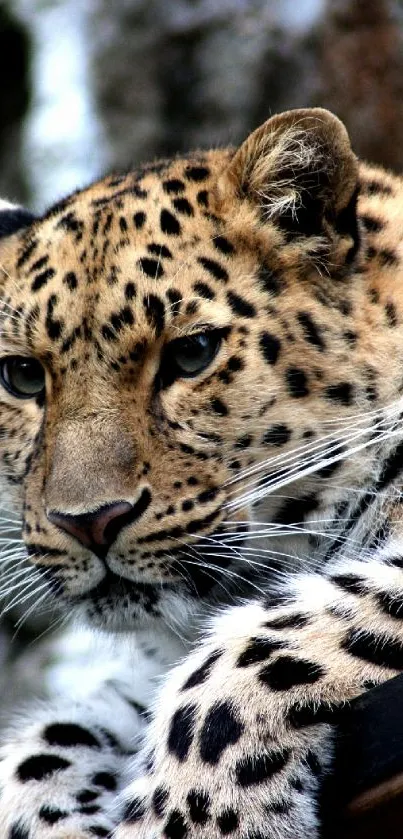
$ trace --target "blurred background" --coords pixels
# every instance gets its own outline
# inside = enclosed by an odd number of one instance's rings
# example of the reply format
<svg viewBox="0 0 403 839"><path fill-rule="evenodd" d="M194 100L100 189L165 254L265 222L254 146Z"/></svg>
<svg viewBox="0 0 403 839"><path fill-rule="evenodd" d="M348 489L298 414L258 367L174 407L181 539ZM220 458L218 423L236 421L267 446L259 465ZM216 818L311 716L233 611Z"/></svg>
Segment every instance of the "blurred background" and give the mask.
<svg viewBox="0 0 403 839"><path fill-rule="evenodd" d="M403 0L112 0L0 0L0 194L40 209L62 195L109 169L124 169L145 160L211 144L235 144L271 114L291 107L318 105L329 107L345 121L359 155L400 170L403 160Z"/></svg>
<svg viewBox="0 0 403 839"><path fill-rule="evenodd" d="M318 105L330 108L346 123L358 155L400 171L403 165L403 0L0 0L0 195L40 211L55 200L108 170L122 170L140 162L191 148L240 143L247 133L274 113L289 108ZM27 692L27 685L44 693L46 667L60 658L60 649L48 643L48 615L36 616L28 597L20 608L4 614L0 627L0 703L5 711ZM44 640L33 646L31 641L45 632ZM21 611L27 613L16 634Z"/></svg>

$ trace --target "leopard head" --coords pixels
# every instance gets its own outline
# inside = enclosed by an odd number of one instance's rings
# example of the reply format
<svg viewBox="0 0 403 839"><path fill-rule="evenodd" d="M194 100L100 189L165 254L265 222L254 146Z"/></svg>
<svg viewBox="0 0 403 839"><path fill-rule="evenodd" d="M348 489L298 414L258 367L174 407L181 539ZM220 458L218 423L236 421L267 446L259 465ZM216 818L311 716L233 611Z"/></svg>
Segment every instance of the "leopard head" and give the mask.
<svg viewBox="0 0 403 839"><path fill-rule="evenodd" d="M372 398L350 352L345 337L361 317L363 247L357 217L358 165L341 122L324 110L292 111L269 120L238 148L209 151L144 167L125 175L112 175L64 199L39 218L7 205L0 208L0 381L2 500L19 512L28 557L49 585L49 595L70 609L77 607L99 625L120 629L187 615L202 602L221 601L250 584L256 570L241 554L253 514L251 501L265 497L265 516L284 521L284 489L272 487L269 480L285 456L303 458L308 442L321 436L336 413L347 421ZM314 494L317 509L328 509L330 489L308 474L292 490L298 501ZM394 361L376 398L384 405L391 396ZM378 364L376 334L366 343L373 367ZM340 486L352 480L351 471L340 475ZM365 472L366 462L356 462L355 473Z"/></svg>

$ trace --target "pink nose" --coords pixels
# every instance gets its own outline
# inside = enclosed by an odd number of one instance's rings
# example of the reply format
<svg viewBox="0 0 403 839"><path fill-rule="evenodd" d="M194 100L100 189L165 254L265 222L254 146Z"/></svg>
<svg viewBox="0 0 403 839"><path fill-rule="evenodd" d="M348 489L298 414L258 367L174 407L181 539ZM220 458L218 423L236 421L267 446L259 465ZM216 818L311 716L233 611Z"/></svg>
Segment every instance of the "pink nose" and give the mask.
<svg viewBox="0 0 403 839"><path fill-rule="evenodd" d="M143 513L150 503L151 496L148 490L144 489L138 501L134 504L124 501L117 501L103 506L89 513L75 515L52 510L47 515L48 520L75 538L84 546L92 550L96 555L104 557L122 528L136 521Z"/></svg>

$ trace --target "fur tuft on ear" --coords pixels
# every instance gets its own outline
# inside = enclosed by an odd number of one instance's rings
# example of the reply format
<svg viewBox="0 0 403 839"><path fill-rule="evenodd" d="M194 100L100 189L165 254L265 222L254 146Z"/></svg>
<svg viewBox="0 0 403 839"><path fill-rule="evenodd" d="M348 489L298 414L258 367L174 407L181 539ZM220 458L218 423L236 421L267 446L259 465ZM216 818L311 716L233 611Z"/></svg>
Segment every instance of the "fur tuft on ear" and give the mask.
<svg viewBox="0 0 403 839"><path fill-rule="evenodd" d="M325 231L326 223L336 226L338 217L354 202L357 185L357 160L351 149L347 132L340 120L328 111L318 108L289 111L271 118L247 138L235 154L227 169L218 182L218 196L225 200L230 184L237 195L258 203L263 218L275 220L284 230L297 235L322 235ZM353 220L354 214L346 213Z"/></svg>
<svg viewBox="0 0 403 839"><path fill-rule="evenodd" d="M6 237L15 233L22 229L27 227L35 220L35 216L27 210L19 206L0 199L0 238Z"/></svg>

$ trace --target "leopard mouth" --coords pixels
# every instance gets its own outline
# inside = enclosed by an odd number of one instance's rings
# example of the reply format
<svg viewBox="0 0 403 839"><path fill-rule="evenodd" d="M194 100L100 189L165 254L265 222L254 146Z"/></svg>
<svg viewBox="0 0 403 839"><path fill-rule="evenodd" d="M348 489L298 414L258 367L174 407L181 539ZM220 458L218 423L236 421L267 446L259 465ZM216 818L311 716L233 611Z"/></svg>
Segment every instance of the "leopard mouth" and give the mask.
<svg viewBox="0 0 403 839"><path fill-rule="evenodd" d="M219 581L220 574L224 573L229 563L228 557L224 556L220 559L215 550L214 564L209 563L208 553L203 553L198 549L197 558L189 560L189 553L178 551L174 560L170 559L171 580L167 579L144 581L133 580L113 572L105 563L105 572L102 580L90 589L71 598L75 604L83 603L89 600L94 603L118 607L120 603L141 604L146 601L150 604L155 603L165 592L181 590L192 597L198 598L208 595L212 589Z"/></svg>
<svg viewBox="0 0 403 839"><path fill-rule="evenodd" d="M222 524L215 532L199 539L188 545L183 545L172 554L172 549L167 553L170 575L151 579L132 579L110 567L107 557L102 558L104 573L102 579L97 583L81 592L69 593L60 577L60 566L44 569L48 583L60 605L74 608L81 605L99 614L123 611L157 613L157 604L171 592L195 600L210 597L213 589L223 590L223 577L228 585L227 570L234 560L234 556L230 546L225 537L225 528ZM242 544L241 529L238 525L237 546L238 551Z"/></svg>

